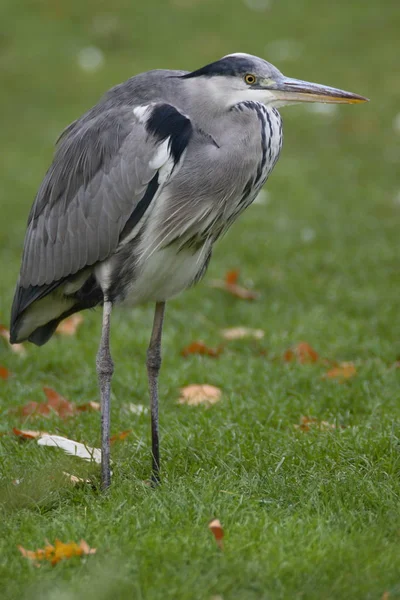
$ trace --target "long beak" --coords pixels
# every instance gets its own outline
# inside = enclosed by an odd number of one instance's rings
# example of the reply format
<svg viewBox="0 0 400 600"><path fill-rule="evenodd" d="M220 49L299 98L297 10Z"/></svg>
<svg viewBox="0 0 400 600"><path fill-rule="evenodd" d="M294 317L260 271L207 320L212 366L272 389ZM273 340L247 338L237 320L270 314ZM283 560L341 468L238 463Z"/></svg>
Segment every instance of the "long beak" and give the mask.
<svg viewBox="0 0 400 600"><path fill-rule="evenodd" d="M318 84L286 77L283 77L283 80L276 82L276 86L274 86L274 93L276 100L287 102L311 102L334 103L345 103L352 104L361 103L369 101L367 98L350 92Z"/></svg>

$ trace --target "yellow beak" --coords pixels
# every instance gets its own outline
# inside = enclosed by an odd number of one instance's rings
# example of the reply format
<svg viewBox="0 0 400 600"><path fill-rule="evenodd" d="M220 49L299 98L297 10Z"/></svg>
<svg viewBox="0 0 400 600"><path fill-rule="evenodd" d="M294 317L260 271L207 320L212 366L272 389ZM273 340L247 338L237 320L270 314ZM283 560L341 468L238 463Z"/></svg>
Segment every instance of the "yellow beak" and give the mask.
<svg viewBox="0 0 400 600"><path fill-rule="evenodd" d="M286 102L309 102L332 103L343 103L354 104L368 102L369 99L354 93L331 87L318 84L295 79L284 77L282 81L278 81L273 88L274 95L276 100Z"/></svg>

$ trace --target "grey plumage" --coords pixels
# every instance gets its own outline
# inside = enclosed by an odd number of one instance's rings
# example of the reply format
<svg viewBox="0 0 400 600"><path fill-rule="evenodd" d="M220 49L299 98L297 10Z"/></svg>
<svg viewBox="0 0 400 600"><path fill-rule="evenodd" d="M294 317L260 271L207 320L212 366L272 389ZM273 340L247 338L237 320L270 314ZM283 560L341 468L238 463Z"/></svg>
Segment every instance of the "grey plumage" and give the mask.
<svg viewBox="0 0 400 600"><path fill-rule="evenodd" d="M165 301L200 279L206 270L214 243L254 199L276 164L282 146L282 122L275 106L302 101L359 102L365 99L348 92L286 78L274 66L259 58L237 53L190 73L183 71L153 71L139 75L113 88L87 113L67 127L60 137L53 161L38 192L29 217L20 272L11 314L11 339L13 343L27 339L39 345L47 342L61 319L77 311L104 303L103 336L98 358L98 369L103 402L109 414L109 385L113 368L108 348L108 331L112 304L128 299L134 304L150 300L158 304L148 365L153 407L157 399L158 353ZM103 482L109 482L108 467L103 467ZM103 428L103 443L108 432Z"/></svg>

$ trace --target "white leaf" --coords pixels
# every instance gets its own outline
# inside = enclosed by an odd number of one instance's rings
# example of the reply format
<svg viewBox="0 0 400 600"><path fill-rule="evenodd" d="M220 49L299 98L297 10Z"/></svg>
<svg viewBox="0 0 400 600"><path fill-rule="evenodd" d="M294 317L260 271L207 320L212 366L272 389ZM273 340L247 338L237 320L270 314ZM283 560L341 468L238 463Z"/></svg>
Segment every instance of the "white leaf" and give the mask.
<svg viewBox="0 0 400 600"><path fill-rule="evenodd" d="M148 407L145 406L141 404L137 404L131 403L129 405L129 411L134 414L138 415L147 414L149 410Z"/></svg>
<svg viewBox="0 0 400 600"><path fill-rule="evenodd" d="M44 435L37 440L38 445L57 447L63 449L67 454L79 457L85 460L94 461L99 464L101 463L101 450L96 448L92 448L83 444L58 435Z"/></svg>

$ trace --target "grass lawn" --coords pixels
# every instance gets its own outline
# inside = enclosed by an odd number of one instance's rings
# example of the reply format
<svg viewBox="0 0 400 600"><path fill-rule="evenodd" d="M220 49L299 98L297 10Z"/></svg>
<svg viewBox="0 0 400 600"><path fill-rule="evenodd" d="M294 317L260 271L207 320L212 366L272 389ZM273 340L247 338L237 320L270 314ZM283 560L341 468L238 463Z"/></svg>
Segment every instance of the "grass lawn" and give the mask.
<svg viewBox="0 0 400 600"><path fill-rule="evenodd" d="M1 436L0 441L0 594L2 599L79 600L137 599L166 600L400 599L400 370L393 366L400 353L399 288L399 227L400 215L398 38L400 19L397 0L340 0L322 5L320 1L156 0L128 2L3 0L0 10L0 188L1 198L0 241L1 263L0 322L7 324L29 206L51 158L53 143L61 129L94 103L105 89L135 73L153 67L194 68L235 50L263 55L289 75L349 89L372 98L369 105L339 107L327 113L302 106L284 109L285 140L282 156L268 184L264 202L251 206L217 247L206 279L167 306L161 386L162 486L154 491L143 483L150 475L149 415L131 415L128 403L148 403L144 360L154 307L115 310L111 346L116 367L112 401L112 433L132 428L130 436L112 446L114 481L107 495L89 486L72 487L61 471L97 478L98 470L56 450L21 441L9 433L15 427L46 430L99 446L99 414L91 411L70 419L20 418L9 409L44 399L42 388L46 384L77 404L98 399L95 363L101 319L99 310L87 314L75 338L58 337L42 348L29 347L25 359L13 353L0 338L0 363L14 374L0 383ZM36 568L17 551L18 544L32 550L58 538L64 541L85 539L98 554ZM281 357L287 348L303 339L327 359L354 362L358 374L344 383L322 377L328 368L323 364L285 363ZM179 355L182 347L200 338L213 347L222 342L218 330L237 325L264 329L264 340L230 342L218 358ZM205 382L222 388L222 401L209 408L177 405L180 386ZM242 283L261 292L257 302L245 302L209 285L230 269L239 269ZM93 46L102 50L104 61L96 71L84 71L76 60L82 49ZM335 429L302 431L293 427L305 414L337 425ZM219 551L206 525L213 516L221 519L225 532L225 552Z"/></svg>

